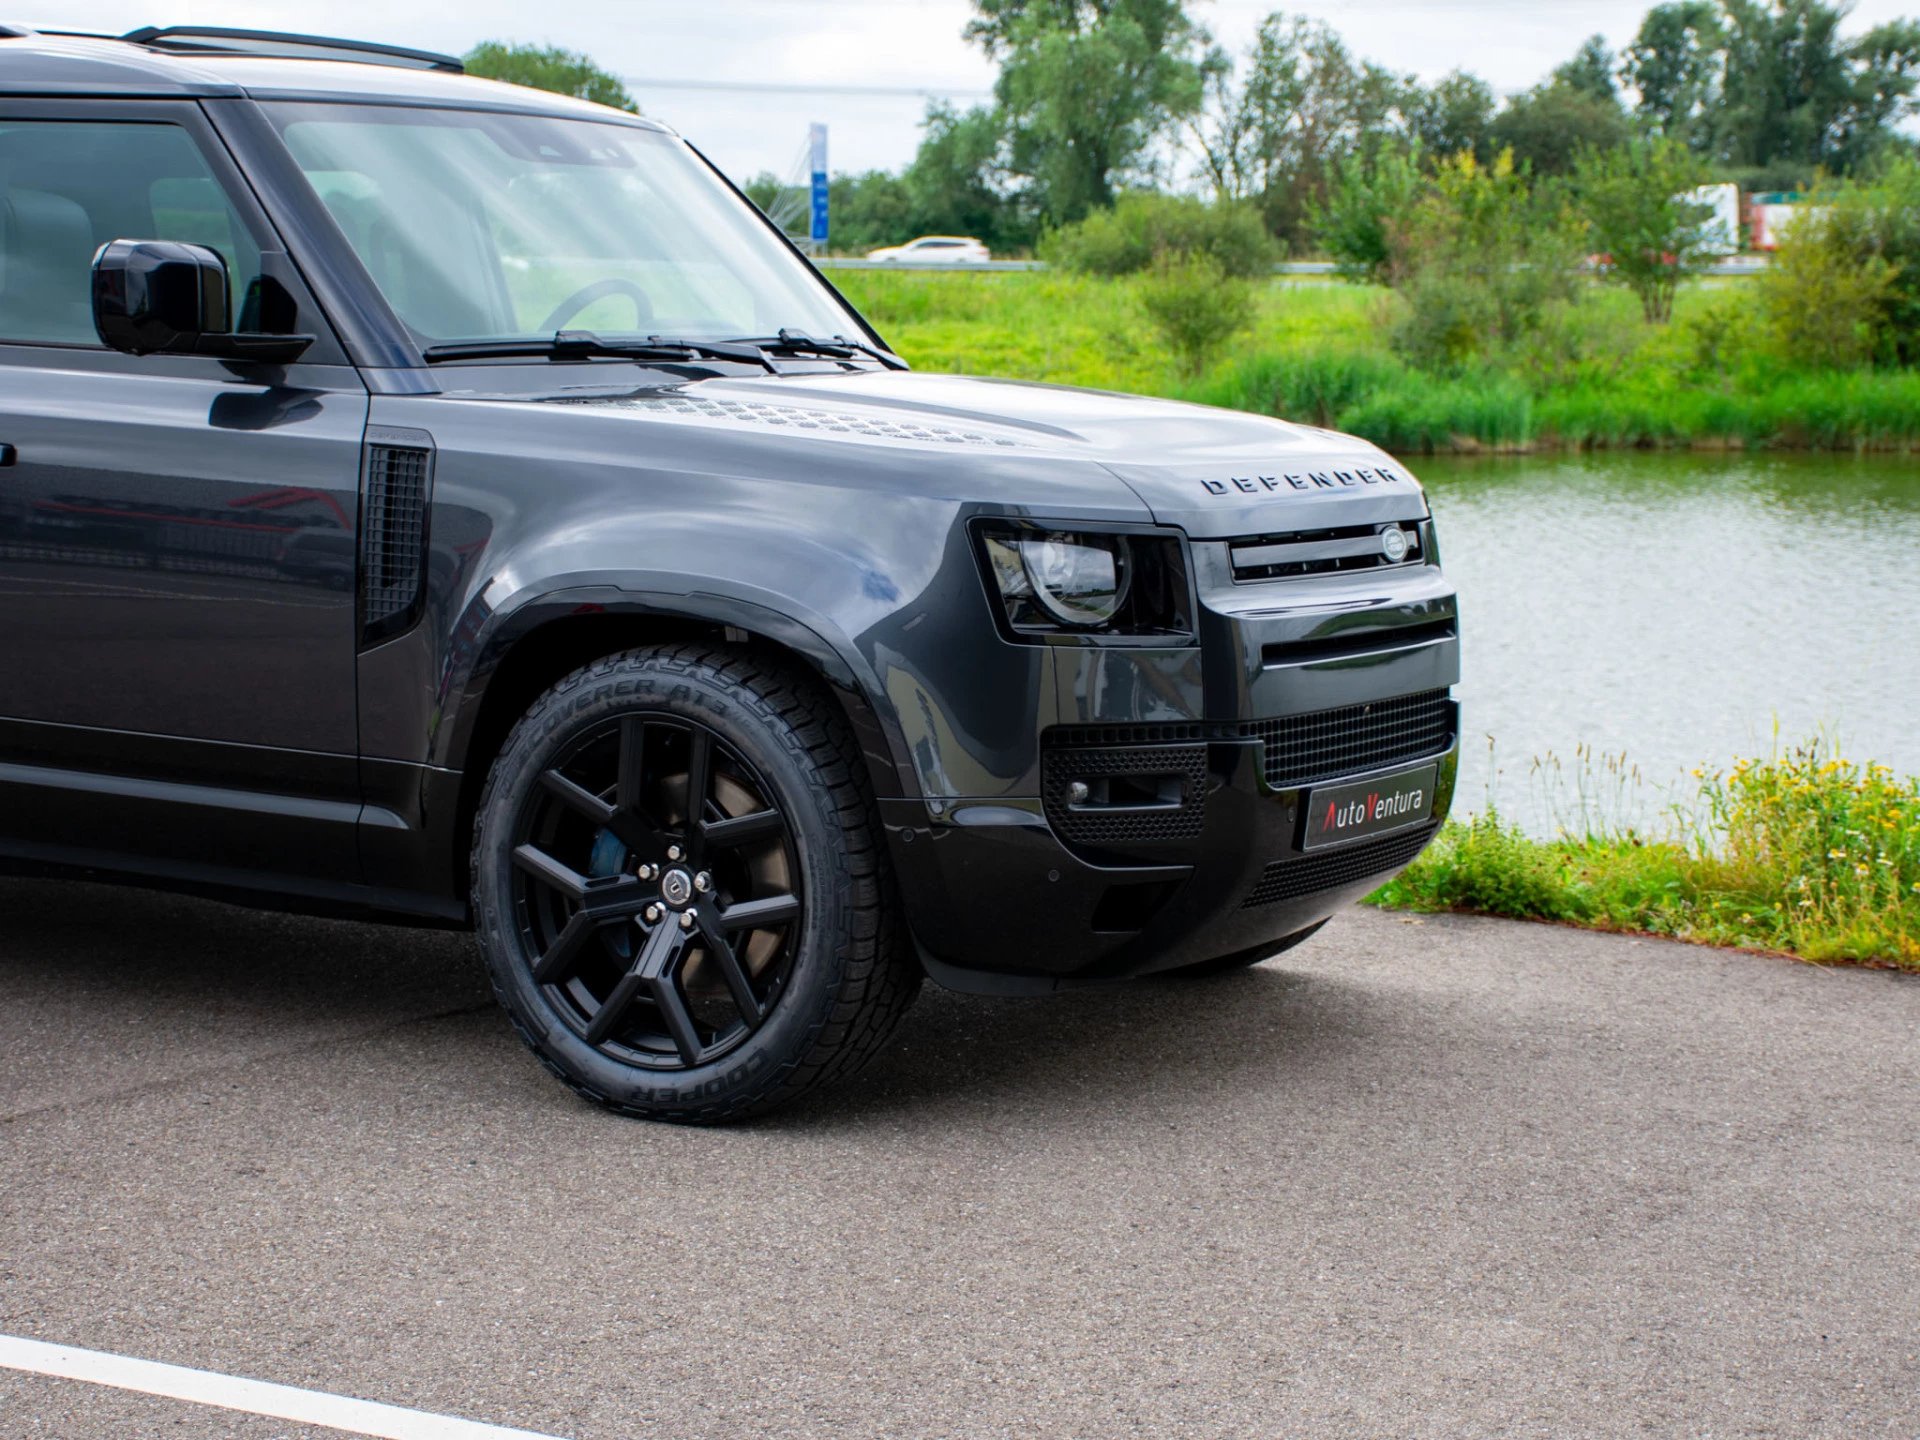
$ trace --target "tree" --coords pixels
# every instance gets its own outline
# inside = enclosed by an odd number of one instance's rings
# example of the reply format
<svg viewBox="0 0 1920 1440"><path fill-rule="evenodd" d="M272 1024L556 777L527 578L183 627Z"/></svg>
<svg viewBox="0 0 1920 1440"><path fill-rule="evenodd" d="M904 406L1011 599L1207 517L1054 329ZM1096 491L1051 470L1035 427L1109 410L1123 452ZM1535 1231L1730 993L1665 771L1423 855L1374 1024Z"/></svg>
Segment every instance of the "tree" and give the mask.
<svg viewBox="0 0 1920 1440"><path fill-rule="evenodd" d="M1308 213L1323 198L1332 167L1396 125L1408 83L1375 65L1356 62L1338 35L1327 24L1273 14L1263 22L1247 59L1245 81L1238 84L1225 66L1209 76L1207 109L1191 124L1208 178L1220 200L1257 200L1271 230L1291 240L1304 230Z"/></svg>
<svg viewBox="0 0 1920 1440"><path fill-rule="evenodd" d="M1840 12L1815 0L1790 0L1771 6L1751 0L1723 0L1726 41L1722 101L1715 118L1720 155L1736 165L1764 165L1777 159L1797 160L1812 166L1825 162L1826 134L1833 116L1846 105L1852 86L1838 34Z"/></svg>
<svg viewBox="0 0 1920 1440"><path fill-rule="evenodd" d="M1324 203L1315 207L1312 218L1315 235L1347 279L1386 283L1392 259L1392 226L1409 213L1424 187L1420 152L1381 141L1376 143L1371 154L1350 154L1335 166Z"/></svg>
<svg viewBox="0 0 1920 1440"><path fill-rule="evenodd" d="M1637 92L1637 115L1653 132L1681 141L1697 151L1706 151L1712 143L1711 112L1718 101L1725 37L1714 0L1678 0L1653 7L1644 18L1635 39L1622 54L1621 77Z"/></svg>
<svg viewBox="0 0 1920 1440"><path fill-rule="evenodd" d="M1012 193L1006 170L1007 139L1004 118L991 107L975 107L963 112L938 102L928 108L922 142L903 178L912 206L914 233L964 233L980 238L996 251L1029 247L1036 237L1037 224L1022 198Z"/></svg>
<svg viewBox="0 0 1920 1440"><path fill-rule="evenodd" d="M1705 226L1711 207L1688 200L1685 194L1706 181L1706 165L1678 141L1665 137L1647 137L1606 149L1587 149L1580 155L1573 183L1589 228L1589 244L1608 257L1607 278L1626 287L1639 299L1646 321L1663 324L1670 318L1675 293L1684 279L1700 270L1714 243Z"/></svg>
<svg viewBox="0 0 1920 1440"><path fill-rule="evenodd" d="M1511 149L1517 163L1537 175L1561 175L1570 172L1582 149L1609 149L1626 143L1634 131L1630 120L1617 98L1598 95L1586 81L1575 81L1558 74L1550 82L1510 99L1489 128L1493 147Z"/></svg>
<svg viewBox="0 0 1920 1440"><path fill-rule="evenodd" d="M1638 113L1653 131L1678 139L1725 165L1752 170L1850 171L1885 146L1901 121L1915 113L1920 80L1920 22L1892 21L1849 41L1840 34L1845 8L1815 0L1677 0L1650 10L1623 61L1622 74L1638 93Z"/></svg>
<svg viewBox="0 0 1920 1440"><path fill-rule="evenodd" d="M1009 169L1030 181L1039 210L1054 221L1071 220L1112 202L1116 180L1138 171L1157 137L1200 105L1209 37L1187 14L1183 0L975 0L976 14L966 35L1002 66L995 88L1009 141Z"/></svg>
<svg viewBox="0 0 1920 1440"><path fill-rule="evenodd" d="M491 41L480 43L463 58L469 74L575 97L637 114L641 109L619 78L595 65L587 55L562 49Z"/></svg>
<svg viewBox="0 0 1920 1440"><path fill-rule="evenodd" d="M1848 171L1873 149L1892 124L1912 113L1920 55L1920 24L1905 20L1884 25L1851 43L1838 34L1843 12L1818 0L1722 0L1727 38L1722 105L1717 116L1721 155L1733 164L1762 165L1784 159L1812 168Z"/></svg>
<svg viewBox="0 0 1920 1440"><path fill-rule="evenodd" d="M1619 97L1615 79L1616 61L1603 36L1596 34L1589 37L1572 58L1555 69L1548 83L1561 85L1574 92L1617 106Z"/></svg>
<svg viewBox="0 0 1920 1440"><path fill-rule="evenodd" d="M859 253L881 246L895 244L924 231L915 224L917 218L909 189L901 176L875 169L859 174L838 174L829 180L829 212L831 219L831 243L835 249Z"/></svg>
<svg viewBox="0 0 1920 1440"><path fill-rule="evenodd" d="M1405 101L1408 135L1435 159L1467 153L1484 160L1488 153L1490 127L1495 108L1495 95L1490 85L1478 77L1457 69L1427 89L1413 88Z"/></svg>

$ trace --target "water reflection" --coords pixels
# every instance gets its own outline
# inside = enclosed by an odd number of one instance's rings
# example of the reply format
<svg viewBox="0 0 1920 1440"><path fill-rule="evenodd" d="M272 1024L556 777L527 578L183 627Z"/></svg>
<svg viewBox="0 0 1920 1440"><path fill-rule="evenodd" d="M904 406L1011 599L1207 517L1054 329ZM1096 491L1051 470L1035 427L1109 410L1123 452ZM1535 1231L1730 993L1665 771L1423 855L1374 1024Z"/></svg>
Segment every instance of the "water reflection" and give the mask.
<svg viewBox="0 0 1920 1440"><path fill-rule="evenodd" d="M1462 595L1467 746L1458 809L1481 810L1491 780L1501 809L1543 831L1554 821L1527 772L1530 758L1550 751L1569 758L1577 744L1628 754L1648 781L1639 806L1657 813L1668 787L1694 765L1772 749L1776 720L1783 740L1836 728L1850 753L1920 774L1920 460L1910 457L1720 456L1628 453L1566 458L1429 459L1420 466L1439 522L1443 558ZM1491 766L1485 735L1497 741Z"/></svg>

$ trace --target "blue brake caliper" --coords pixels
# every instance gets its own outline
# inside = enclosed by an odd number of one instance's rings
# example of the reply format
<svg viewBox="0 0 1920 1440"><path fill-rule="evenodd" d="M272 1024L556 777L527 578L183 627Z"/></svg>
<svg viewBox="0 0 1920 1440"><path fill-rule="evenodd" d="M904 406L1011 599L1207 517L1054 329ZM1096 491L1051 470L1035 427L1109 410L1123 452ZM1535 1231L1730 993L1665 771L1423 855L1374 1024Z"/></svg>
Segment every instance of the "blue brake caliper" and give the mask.
<svg viewBox="0 0 1920 1440"><path fill-rule="evenodd" d="M590 878L601 878L624 873L630 853L612 830L603 828L596 837L589 858L588 874Z"/></svg>

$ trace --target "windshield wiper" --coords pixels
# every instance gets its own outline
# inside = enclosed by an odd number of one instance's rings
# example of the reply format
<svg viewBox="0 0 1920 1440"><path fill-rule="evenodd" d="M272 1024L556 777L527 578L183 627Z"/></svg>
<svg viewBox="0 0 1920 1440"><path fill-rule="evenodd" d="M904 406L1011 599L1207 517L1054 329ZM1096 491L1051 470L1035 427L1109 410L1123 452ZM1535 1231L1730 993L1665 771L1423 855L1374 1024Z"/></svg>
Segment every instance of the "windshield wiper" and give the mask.
<svg viewBox="0 0 1920 1440"><path fill-rule="evenodd" d="M856 355L864 355L875 360L888 369L903 370L908 367L898 356L870 344L839 335L824 340L794 328L782 328L774 337L743 338L739 343L752 344L769 353L787 355L815 355L837 359L851 359Z"/></svg>
<svg viewBox="0 0 1920 1440"><path fill-rule="evenodd" d="M586 331L562 330L549 339L497 340L447 343L427 347L421 354L430 364L464 359L527 357L552 359L613 358L652 361L728 360L761 367L769 373L780 373L765 350L755 343L714 342L675 337L648 336L636 339L611 339Z"/></svg>

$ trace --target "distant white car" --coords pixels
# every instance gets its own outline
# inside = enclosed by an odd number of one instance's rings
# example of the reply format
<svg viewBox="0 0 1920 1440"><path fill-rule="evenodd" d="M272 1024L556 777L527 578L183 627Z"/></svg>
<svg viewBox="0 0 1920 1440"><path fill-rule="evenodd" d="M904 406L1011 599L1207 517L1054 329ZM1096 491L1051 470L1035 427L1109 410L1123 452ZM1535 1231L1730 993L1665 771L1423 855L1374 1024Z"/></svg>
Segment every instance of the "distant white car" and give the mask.
<svg viewBox="0 0 1920 1440"><path fill-rule="evenodd" d="M939 236L922 236L902 245L877 249L869 252L867 259L878 261L914 261L938 263L983 263L991 260L990 252L983 243L973 237Z"/></svg>

